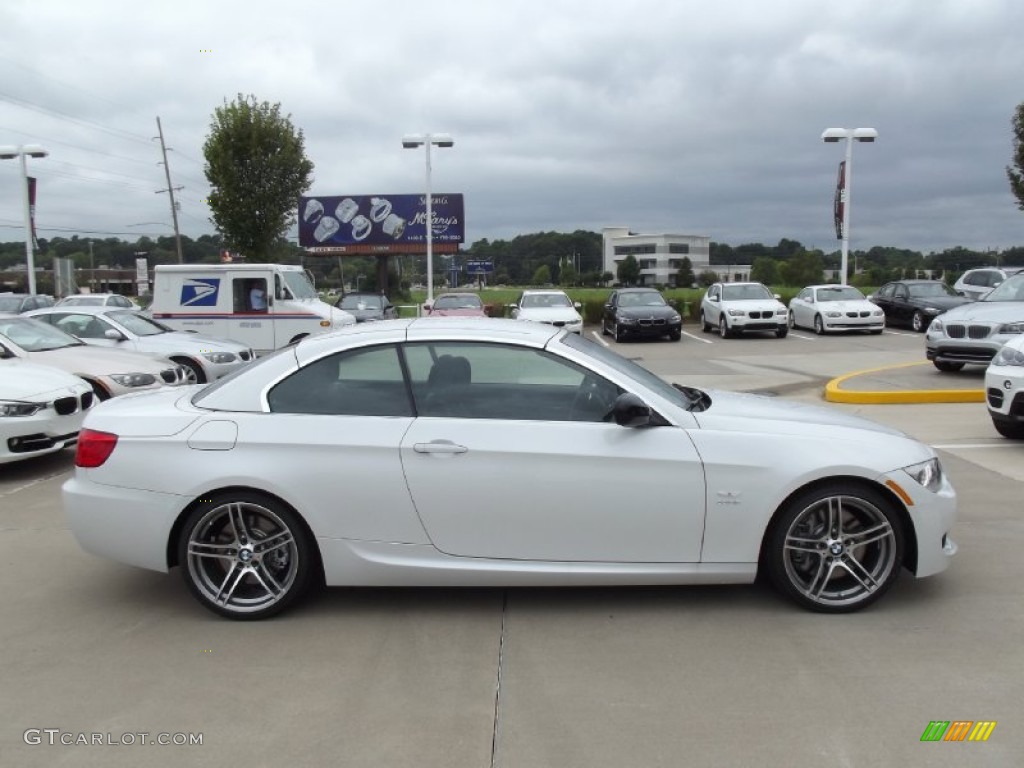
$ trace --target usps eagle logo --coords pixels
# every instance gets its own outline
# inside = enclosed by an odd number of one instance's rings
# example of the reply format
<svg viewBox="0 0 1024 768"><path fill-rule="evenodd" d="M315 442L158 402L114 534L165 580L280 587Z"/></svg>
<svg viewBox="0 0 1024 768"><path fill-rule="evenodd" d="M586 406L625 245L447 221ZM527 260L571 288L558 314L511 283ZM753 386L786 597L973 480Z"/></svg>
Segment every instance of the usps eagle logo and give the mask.
<svg viewBox="0 0 1024 768"><path fill-rule="evenodd" d="M184 281L181 292L180 306L216 306L218 295L220 279L215 277L210 279L188 279Z"/></svg>

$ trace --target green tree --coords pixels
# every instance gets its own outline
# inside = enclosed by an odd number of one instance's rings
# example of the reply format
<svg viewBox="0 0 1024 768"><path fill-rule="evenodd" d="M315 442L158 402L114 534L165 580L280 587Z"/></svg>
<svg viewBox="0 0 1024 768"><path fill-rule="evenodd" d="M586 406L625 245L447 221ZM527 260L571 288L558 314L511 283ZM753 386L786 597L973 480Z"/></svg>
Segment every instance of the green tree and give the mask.
<svg viewBox="0 0 1024 768"><path fill-rule="evenodd" d="M226 247L242 252L252 261L265 261L272 258L278 240L294 221L299 196L310 188L313 164L305 155L303 133L293 127L289 116L282 116L279 104L259 103L255 96L243 97L240 93L237 100L215 109L209 133L203 149L206 162L205 173L212 189L208 200L212 221L222 235Z"/></svg>
<svg viewBox="0 0 1024 768"><path fill-rule="evenodd" d="M1024 101L1017 106L1011 122L1013 130L1013 160L1012 165L1006 168L1011 190L1016 198L1019 209L1024 210Z"/></svg>
<svg viewBox="0 0 1024 768"><path fill-rule="evenodd" d="M777 283L779 277L777 264L775 260L769 257L759 257L754 260L751 270L751 280L762 283L766 285L773 285Z"/></svg>
<svg viewBox="0 0 1024 768"><path fill-rule="evenodd" d="M570 263L566 263L561 268L559 274L559 284L563 286L574 286L578 281L578 276L575 267Z"/></svg>
<svg viewBox="0 0 1024 768"><path fill-rule="evenodd" d="M711 270L703 270L697 278L697 282L704 287L708 287L719 280L719 275L715 272Z"/></svg>
<svg viewBox="0 0 1024 768"><path fill-rule="evenodd" d="M634 285L640 280L640 270L639 263L633 255L629 254L617 264L617 277L620 283L627 285Z"/></svg>
<svg viewBox="0 0 1024 768"><path fill-rule="evenodd" d="M532 285L546 285L552 283L551 271L549 266L545 264L537 268L534 273L531 282Z"/></svg>
<svg viewBox="0 0 1024 768"><path fill-rule="evenodd" d="M779 269L779 275L783 283L788 286L804 286L821 283L823 279L823 265L821 256L819 252L810 252L804 251L794 256L788 261L782 264Z"/></svg>
<svg viewBox="0 0 1024 768"><path fill-rule="evenodd" d="M696 278L693 269L691 260L687 257L683 257L679 263L679 268L676 277L676 286L682 288L689 288L696 282Z"/></svg>

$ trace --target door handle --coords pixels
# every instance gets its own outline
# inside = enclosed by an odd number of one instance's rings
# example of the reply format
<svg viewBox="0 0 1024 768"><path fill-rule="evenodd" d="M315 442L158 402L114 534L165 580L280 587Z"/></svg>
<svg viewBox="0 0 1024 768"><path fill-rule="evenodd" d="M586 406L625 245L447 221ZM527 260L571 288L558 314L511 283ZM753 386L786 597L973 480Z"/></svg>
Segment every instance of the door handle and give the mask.
<svg viewBox="0 0 1024 768"><path fill-rule="evenodd" d="M468 451L467 447L452 442L447 440L438 440L425 443L415 443L413 447L415 452L423 454L430 454L453 455L464 453Z"/></svg>

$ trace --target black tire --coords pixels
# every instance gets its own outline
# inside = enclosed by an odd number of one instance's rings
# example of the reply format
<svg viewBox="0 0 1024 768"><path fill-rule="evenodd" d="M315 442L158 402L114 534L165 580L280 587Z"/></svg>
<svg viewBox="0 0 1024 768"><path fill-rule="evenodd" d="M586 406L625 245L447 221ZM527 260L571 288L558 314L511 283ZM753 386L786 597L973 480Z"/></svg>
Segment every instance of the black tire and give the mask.
<svg viewBox="0 0 1024 768"><path fill-rule="evenodd" d="M965 364L963 363L946 362L937 360L932 362L935 368L942 372L956 372L961 370Z"/></svg>
<svg viewBox="0 0 1024 768"><path fill-rule="evenodd" d="M791 310L788 314L787 321L788 327L791 329L795 329L798 327L795 321L795 315Z"/></svg>
<svg viewBox="0 0 1024 768"><path fill-rule="evenodd" d="M993 420L993 425L997 432L1004 437L1011 439L1024 439L1024 424L999 421Z"/></svg>
<svg viewBox="0 0 1024 768"><path fill-rule="evenodd" d="M911 319L911 327L915 332L922 333L926 331L930 321L919 311L915 311Z"/></svg>
<svg viewBox="0 0 1024 768"><path fill-rule="evenodd" d="M610 335L608 330L607 325L604 319L602 319L601 326L601 330L602 336L606 336Z"/></svg>
<svg viewBox="0 0 1024 768"><path fill-rule="evenodd" d="M674 342L677 342L681 340L681 335L682 335L681 331L677 331L669 333L669 339Z"/></svg>
<svg viewBox="0 0 1024 768"><path fill-rule="evenodd" d="M702 312L701 318L702 332L707 333L712 331L714 327L708 320L705 314Z"/></svg>
<svg viewBox="0 0 1024 768"><path fill-rule="evenodd" d="M824 335L825 332L822 318L820 314L816 314L813 322L814 328L814 332L818 335Z"/></svg>
<svg viewBox="0 0 1024 768"><path fill-rule="evenodd" d="M732 331L729 328L723 312L719 319L718 329L720 337L724 339L728 338L732 335Z"/></svg>
<svg viewBox="0 0 1024 768"><path fill-rule="evenodd" d="M172 358L172 360L186 369L186 378L188 384L202 384L207 382L207 378L201 366L196 362L187 358Z"/></svg>
<svg viewBox="0 0 1024 768"><path fill-rule="evenodd" d="M788 326L780 326L776 329L775 334L777 338L784 338L788 335L789 330Z"/></svg>
<svg viewBox="0 0 1024 768"><path fill-rule="evenodd" d="M616 343L620 343L624 341L626 337L625 333L622 329L620 325L616 322L613 326L613 338Z"/></svg>
<svg viewBox="0 0 1024 768"><path fill-rule="evenodd" d="M817 612L842 613L858 610L871 604L887 591L898 578L903 563L904 541L903 524L893 501L875 488L847 481L837 481L798 494L778 511L767 536L763 563L775 588L801 606Z"/></svg>
<svg viewBox="0 0 1024 768"><path fill-rule="evenodd" d="M299 599L310 584L316 563L314 549L306 529L295 512L280 502L256 492L238 491L203 500L191 513L182 529L178 545L178 559L186 586L203 606L219 615L238 620L259 620L282 611Z"/></svg>

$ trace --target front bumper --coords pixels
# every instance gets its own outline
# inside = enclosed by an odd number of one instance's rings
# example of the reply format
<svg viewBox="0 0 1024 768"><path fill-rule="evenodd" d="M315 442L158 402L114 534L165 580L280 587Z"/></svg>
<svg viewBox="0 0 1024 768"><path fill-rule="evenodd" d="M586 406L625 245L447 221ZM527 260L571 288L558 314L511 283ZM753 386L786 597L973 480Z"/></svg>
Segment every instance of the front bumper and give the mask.
<svg viewBox="0 0 1024 768"><path fill-rule="evenodd" d="M986 373L985 382L986 403L991 417L995 420L1007 423L1017 424L1024 423L1024 366L990 366Z"/></svg>
<svg viewBox="0 0 1024 768"><path fill-rule="evenodd" d="M915 576L922 578L939 573L947 569L958 548L950 533L957 516L957 499L955 491L944 474L942 486L936 494L916 484L904 471L897 470L885 476L899 485L910 497L914 504L905 506L913 524L913 531L905 532L916 537L917 557Z"/></svg>
<svg viewBox="0 0 1024 768"><path fill-rule="evenodd" d="M681 334L682 320L672 323L662 320L642 320L634 322L624 322L620 321L619 325L622 331L631 336L652 337L658 337L666 335L670 335Z"/></svg>

